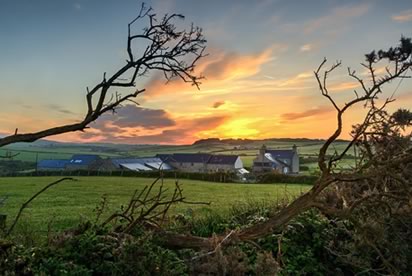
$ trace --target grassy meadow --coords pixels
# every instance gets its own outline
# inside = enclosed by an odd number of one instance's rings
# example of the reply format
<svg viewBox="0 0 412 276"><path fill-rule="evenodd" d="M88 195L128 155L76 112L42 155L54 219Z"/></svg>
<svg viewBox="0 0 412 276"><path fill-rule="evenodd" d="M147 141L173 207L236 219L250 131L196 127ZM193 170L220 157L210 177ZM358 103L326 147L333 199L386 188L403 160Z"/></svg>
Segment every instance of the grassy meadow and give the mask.
<svg viewBox="0 0 412 276"><path fill-rule="evenodd" d="M103 217L119 209L122 205L126 205L134 191L142 189L154 180L147 178L119 177L76 177L77 181L66 181L52 187L35 199L23 213L20 228L27 224L37 231L46 231L49 224L55 230L66 228L72 226L83 218L92 219L96 218L94 210L104 195L107 199L108 207ZM306 185L292 184L228 184L188 180L179 180L183 188L183 193L187 200L194 201L211 202L211 206L180 204L171 209L171 214L193 210L195 215L201 216L213 210L222 213L227 212L232 205L239 202L289 200L307 190L310 186ZM0 213L7 214L9 223L16 214L22 203L47 184L60 179L57 177L17 177L13 178L0 178L0 196L9 196L4 205L0 207ZM164 184L171 194L174 185L174 179L165 179Z"/></svg>

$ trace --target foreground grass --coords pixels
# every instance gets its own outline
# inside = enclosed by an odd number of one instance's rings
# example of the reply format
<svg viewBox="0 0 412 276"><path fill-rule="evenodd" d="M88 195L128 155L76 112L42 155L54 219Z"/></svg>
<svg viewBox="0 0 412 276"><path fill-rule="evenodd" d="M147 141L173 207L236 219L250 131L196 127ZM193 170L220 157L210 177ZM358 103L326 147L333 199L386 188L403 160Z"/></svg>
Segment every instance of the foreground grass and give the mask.
<svg viewBox="0 0 412 276"><path fill-rule="evenodd" d="M66 181L52 187L34 200L24 212L20 226L28 225L37 231L46 231L49 226L56 230L72 226L83 218L95 219L95 209L101 200L103 195L107 197L108 207L103 217L127 204L133 191L142 189L153 181L153 179L128 177L76 177L77 181ZM290 184L259 184L228 184L188 180L180 180L179 182L182 186L187 200L196 201L211 202L211 206L180 204L175 206L171 213L185 212L190 209L195 210L197 214L201 215L211 211L227 212L230 206L238 202L248 201L273 201L293 198L308 189L308 185ZM7 214L9 222L13 219L21 205L36 192L49 183L56 181L59 177L18 177L14 178L0 178L0 196L9 195L4 205L0 207L0 213ZM164 183L171 193L174 186L174 179L165 179Z"/></svg>

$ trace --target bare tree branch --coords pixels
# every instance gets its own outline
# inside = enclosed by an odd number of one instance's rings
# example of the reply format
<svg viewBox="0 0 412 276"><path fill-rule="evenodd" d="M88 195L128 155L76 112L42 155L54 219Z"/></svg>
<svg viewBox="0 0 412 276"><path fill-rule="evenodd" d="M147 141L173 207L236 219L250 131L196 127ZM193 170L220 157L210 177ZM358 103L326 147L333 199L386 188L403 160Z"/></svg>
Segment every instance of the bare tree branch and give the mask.
<svg viewBox="0 0 412 276"><path fill-rule="evenodd" d="M17 129L13 135L0 138L0 147L17 142L32 142L42 138L70 132L83 131L88 128L89 124L94 121L105 112L113 111L127 101L131 101L146 89L137 89L133 92L122 95L118 93L112 94L111 89L116 87L127 88L136 87L136 80L143 75L156 71L162 71L167 80L178 78L199 88L202 77L195 74L194 69L199 59L205 56L204 52L206 41L202 33L202 29L193 25L187 30L180 30L173 24L177 20L185 18L179 14L166 15L159 20L152 10L143 4L137 17L128 24L127 52L129 59L124 66L110 76L103 75L103 80L91 89L87 88L86 98L87 112L84 118L80 122L51 128L32 133L17 134ZM139 21L148 20L148 27L144 28L141 34L133 34L132 29ZM144 52L136 52L137 45L147 45ZM125 78L130 74L131 78Z"/></svg>

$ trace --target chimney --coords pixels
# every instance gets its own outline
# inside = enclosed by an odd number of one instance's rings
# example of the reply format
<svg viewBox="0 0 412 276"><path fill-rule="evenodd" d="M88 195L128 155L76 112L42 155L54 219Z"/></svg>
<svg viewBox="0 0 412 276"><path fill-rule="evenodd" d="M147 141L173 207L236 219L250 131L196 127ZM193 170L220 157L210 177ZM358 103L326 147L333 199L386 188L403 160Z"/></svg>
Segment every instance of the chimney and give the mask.
<svg viewBox="0 0 412 276"><path fill-rule="evenodd" d="M261 156L265 156L264 155L266 152L266 146L263 144L259 151L259 153Z"/></svg>
<svg viewBox="0 0 412 276"><path fill-rule="evenodd" d="M296 152L297 152L297 147L295 143L292 148L293 151Z"/></svg>

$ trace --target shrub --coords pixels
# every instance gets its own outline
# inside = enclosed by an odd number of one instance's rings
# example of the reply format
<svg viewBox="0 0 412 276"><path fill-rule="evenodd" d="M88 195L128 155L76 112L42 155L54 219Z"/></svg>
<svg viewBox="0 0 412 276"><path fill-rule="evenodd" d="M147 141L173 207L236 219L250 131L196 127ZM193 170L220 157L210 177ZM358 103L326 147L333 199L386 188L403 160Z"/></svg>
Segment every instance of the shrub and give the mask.
<svg viewBox="0 0 412 276"><path fill-rule="evenodd" d="M267 173L257 176L257 182L260 183L266 184L273 183L277 183L304 184L308 184L313 185L314 183L318 178L317 176L307 175L289 175L277 173Z"/></svg>
<svg viewBox="0 0 412 276"><path fill-rule="evenodd" d="M102 229L88 228L83 233L75 234L67 232L56 238L54 243L49 246L35 247L11 246L0 255L0 275L6 275L182 275L186 274L187 268L177 256L176 252L158 246L147 233L138 237L110 234Z"/></svg>

